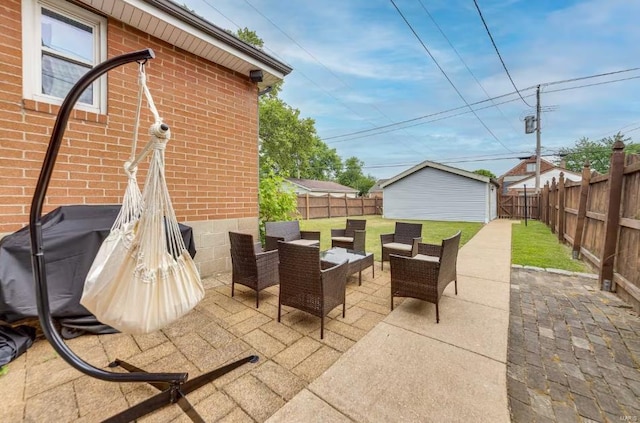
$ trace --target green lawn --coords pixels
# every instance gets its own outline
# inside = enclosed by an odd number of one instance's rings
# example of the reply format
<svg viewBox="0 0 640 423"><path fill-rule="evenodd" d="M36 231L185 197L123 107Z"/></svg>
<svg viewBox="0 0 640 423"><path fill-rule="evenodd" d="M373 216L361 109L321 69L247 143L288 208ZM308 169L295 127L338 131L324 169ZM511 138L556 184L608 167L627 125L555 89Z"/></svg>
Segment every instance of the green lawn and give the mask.
<svg viewBox="0 0 640 423"><path fill-rule="evenodd" d="M406 222L419 223L423 224L422 234L423 242L429 243L440 244L443 239L455 234L459 229L461 232L461 246L474 236L482 227L483 223L465 222L421 221L401 220ZM367 219L366 234L366 251L375 253L375 260L379 261L381 252L380 239L380 234L393 233L396 220L390 219L385 219L379 216L354 216L353 219ZM301 220L300 225L301 230L315 230L321 232L321 250L329 249L331 245L330 229L335 228L345 228L346 217L321 219Z"/></svg>
<svg viewBox="0 0 640 423"><path fill-rule="evenodd" d="M547 268L563 269L568 271L587 272L591 271L585 263L579 260L573 260L570 247L558 241L557 234L553 234L549 228L541 222L529 220L526 227L524 221L519 224L514 224L512 234L512 264L526 265Z"/></svg>
<svg viewBox="0 0 640 423"><path fill-rule="evenodd" d="M513 225L512 238L512 263L516 264L581 272L591 272L590 266L579 260L572 260L571 255L571 249L558 241L556 234L552 234L549 228L540 222L530 220L526 227L523 222ZM483 224L470 222L420 221L401 220L408 222L417 222L423 224L423 242L440 244L441 240L454 234L459 230L462 230L461 247L482 228ZM393 232L396 220L383 218L379 216L358 216L353 219L367 219L366 250L375 253L375 260L379 261L381 252L380 241L380 234ZM346 217L339 218L300 220L300 226L302 230L317 230L321 232L321 250L330 249L330 229L335 228L345 228Z"/></svg>

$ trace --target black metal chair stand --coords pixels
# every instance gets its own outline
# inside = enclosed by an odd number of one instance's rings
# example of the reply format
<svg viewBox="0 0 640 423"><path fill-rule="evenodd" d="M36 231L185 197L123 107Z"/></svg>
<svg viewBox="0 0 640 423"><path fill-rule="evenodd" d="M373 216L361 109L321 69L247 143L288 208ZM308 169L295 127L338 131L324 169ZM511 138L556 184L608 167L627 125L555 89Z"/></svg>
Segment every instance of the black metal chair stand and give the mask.
<svg viewBox="0 0 640 423"><path fill-rule="evenodd" d="M141 62L156 57L151 49L145 49L112 58L96 66L79 79L69 92L62 104L56 120L31 204L30 217L30 232L33 270L39 319L44 335L59 355L73 367L91 377L112 382L146 382L159 389L160 393L109 418L104 422L129 422L170 404L177 403L193 422L205 422L186 399L185 395L246 363L254 363L258 361L258 356L252 355L199 376L189 381L187 373L149 373L120 360L113 361L109 366L114 367L120 366L131 373L111 372L95 367L78 357L66 344L54 326L50 310L42 236L41 214L47 190L64 133L71 111L84 90L104 73L119 66L133 62Z"/></svg>
<svg viewBox="0 0 640 423"><path fill-rule="evenodd" d="M150 385L161 391L161 392L102 422L105 423L121 423L134 421L138 418L158 409L170 403L177 403L180 407L194 423L205 423L205 421L190 404L186 397L187 394L203 386L248 362L254 363L258 361L258 356L252 355L201 375L191 380L181 383L159 382L149 382ZM145 372L143 370L123 361L117 359L108 365L111 367L121 367L131 372Z"/></svg>

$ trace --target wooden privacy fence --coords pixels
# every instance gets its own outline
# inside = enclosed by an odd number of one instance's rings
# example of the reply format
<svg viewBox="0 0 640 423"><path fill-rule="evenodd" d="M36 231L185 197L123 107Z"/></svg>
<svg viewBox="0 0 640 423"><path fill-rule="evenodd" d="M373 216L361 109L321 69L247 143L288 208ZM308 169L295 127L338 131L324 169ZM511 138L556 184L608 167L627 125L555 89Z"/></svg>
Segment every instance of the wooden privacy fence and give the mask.
<svg viewBox="0 0 640 423"><path fill-rule="evenodd" d="M372 215L381 215L383 202L382 198L367 198L363 197L351 198L346 195L342 196L333 196L329 194L320 196L312 196L308 194L303 194L297 196L297 205L298 211L303 219L315 219L337 217L342 217Z"/></svg>
<svg viewBox="0 0 640 423"><path fill-rule="evenodd" d="M553 233L557 233L559 241L565 241L572 245L574 259L583 256L599 270L599 281L603 290L614 291L633 306L636 311L640 310L640 155L625 155L623 143L619 141L614 144L611 159L610 173L605 175L592 174L588 164L584 166L581 182L565 181L562 173L556 183L555 177L551 183L544 186L541 197L541 221L548 225Z"/></svg>

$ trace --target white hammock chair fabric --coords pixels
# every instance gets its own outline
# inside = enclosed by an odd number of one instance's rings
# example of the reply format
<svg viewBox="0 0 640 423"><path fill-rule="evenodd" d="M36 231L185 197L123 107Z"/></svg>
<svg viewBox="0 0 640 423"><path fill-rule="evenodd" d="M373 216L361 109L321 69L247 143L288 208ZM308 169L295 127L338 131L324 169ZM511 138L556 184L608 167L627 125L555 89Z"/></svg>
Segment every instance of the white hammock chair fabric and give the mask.
<svg viewBox="0 0 640 423"><path fill-rule="evenodd" d="M80 303L96 316L98 320L122 332L132 334L143 334L155 331L173 322L191 310L205 295L199 273L184 243L166 185L164 157L166 144L170 138L170 132L167 126L163 125L147 86L143 65L140 66L138 105L134 130L131 158L125 164L128 181L121 209L108 236L103 243L88 273ZM150 130L151 139L139 155L135 158L140 110L143 92L155 120ZM144 190L141 194L136 179L137 165L150 151L151 157Z"/></svg>

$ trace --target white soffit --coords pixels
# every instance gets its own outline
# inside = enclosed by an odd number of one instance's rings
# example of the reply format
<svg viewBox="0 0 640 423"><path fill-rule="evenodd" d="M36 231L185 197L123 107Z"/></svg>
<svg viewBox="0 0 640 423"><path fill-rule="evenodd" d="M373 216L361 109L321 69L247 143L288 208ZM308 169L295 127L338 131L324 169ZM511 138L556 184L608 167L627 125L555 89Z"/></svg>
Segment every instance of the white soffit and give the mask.
<svg viewBox="0 0 640 423"><path fill-rule="evenodd" d="M261 69L263 73L263 81L257 85L264 87L271 85L283 79L292 70L289 66L276 60L257 49L248 47L255 52L254 56L264 56L266 60L261 60L245 52L246 48L240 49L215 37L207 28L213 28L212 24L168 1L155 1L158 5L169 8L200 24L202 29L174 16L161 8L155 6L153 1L133 0L77 0L106 15L160 39L179 48L247 76L251 70Z"/></svg>

